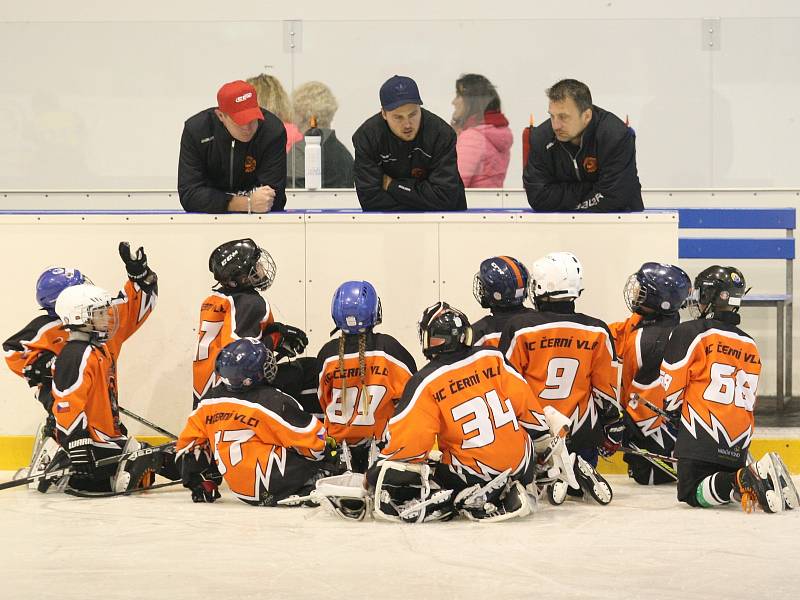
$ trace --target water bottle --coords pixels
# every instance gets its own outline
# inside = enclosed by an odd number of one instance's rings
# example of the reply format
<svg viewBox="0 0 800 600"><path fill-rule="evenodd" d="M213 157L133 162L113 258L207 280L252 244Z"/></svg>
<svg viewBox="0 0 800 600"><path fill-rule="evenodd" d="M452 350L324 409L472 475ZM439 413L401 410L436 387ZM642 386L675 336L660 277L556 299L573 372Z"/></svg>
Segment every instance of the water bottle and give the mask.
<svg viewBox="0 0 800 600"><path fill-rule="evenodd" d="M304 139L305 141L304 160L305 166L305 188L312 190L322 188L322 151L321 147L322 133L316 126L316 117L312 116L310 122L310 127L305 133Z"/></svg>

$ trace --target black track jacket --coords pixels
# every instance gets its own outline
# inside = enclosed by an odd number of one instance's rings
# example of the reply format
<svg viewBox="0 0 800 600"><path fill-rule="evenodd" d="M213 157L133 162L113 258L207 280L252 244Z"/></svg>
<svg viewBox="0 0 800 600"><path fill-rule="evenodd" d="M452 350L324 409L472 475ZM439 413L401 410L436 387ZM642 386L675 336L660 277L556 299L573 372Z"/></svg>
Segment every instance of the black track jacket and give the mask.
<svg viewBox="0 0 800 600"><path fill-rule="evenodd" d="M380 112L363 123L352 137L355 151L354 175L356 191L363 211L444 211L467 210L465 190L457 168L456 133L445 120L422 108L422 119L419 132L413 141L406 142L394 136ZM393 179L387 190L383 191L382 185L384 173Z"/></svg>
<svg viewBox="0 0 800 600"><path fill-rule="evenodd" d="M284 125L275 115L263 109L264 120L260 122L257 132L250 142L245 143L234 140L216 115L214 108L209 108L189 118L185 123L181 139L178 173L178 191L181 204L187 212L214 213L225 213L232 194L249 191L256 187L266 185L272 187L276 192L272 212L283 210L286 203L286 131Z"/></svg>
<svg viewBox="0 0 800 600"><path fill-rule="evenodd" d="M580 147L557 141L549 120L534 128L530 135L530 150L523 176L523 181L529 203L535 212L566 212L570 211L603 212L626 212L643 210L641 187L638 177L635 154L635 133L615 115L594 105L593 116L583 135Z"/></svg>

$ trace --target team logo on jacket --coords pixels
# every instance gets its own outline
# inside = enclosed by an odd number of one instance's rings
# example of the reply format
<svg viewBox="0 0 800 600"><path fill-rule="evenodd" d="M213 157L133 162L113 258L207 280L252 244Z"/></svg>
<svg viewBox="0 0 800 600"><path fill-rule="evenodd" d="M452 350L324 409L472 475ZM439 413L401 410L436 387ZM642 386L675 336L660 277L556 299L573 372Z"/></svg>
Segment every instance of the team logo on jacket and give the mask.
<svg viewBox="0 0 800 600"><path fill-rule="evenodd" d="M584 170L588 173L595 173L598 169L597 157L588 156L584 158L583 165Z"/></svg>
<svg viewBox="0 0 800 600"><path fill-rule="evenodd" d="M244 169L245 173L252 173L255 171L257 163L255 158L249 155L245 156Z"/></svg>
<svg viewBox="0 0 800 600"><path fill-rule="evenodd" d="M426 178L427 172L424 168L416 167L411 170L411 176L416 179L419 180Z"/></svg>

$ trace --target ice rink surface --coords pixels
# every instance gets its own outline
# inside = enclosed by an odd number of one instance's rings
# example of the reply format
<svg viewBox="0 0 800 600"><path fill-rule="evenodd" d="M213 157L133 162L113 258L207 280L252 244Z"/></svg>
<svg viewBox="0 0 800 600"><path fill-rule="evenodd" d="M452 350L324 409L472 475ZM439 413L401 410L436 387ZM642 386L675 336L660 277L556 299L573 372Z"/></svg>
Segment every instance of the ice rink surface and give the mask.
<svg viewBox="0 0 800 600"><path fill-rule="evenodd" d="M610 476L616 497L608 507L571 500L560 507L545 505L526 519L492 525L460 521L411 525L376 522L346 522L318 508L256 508L241 503L223 489L223 498L212 505L192 503L188 492L178 485L129 497L86 499L14 489L0 492L1 599L145 598L196 599L304 598L317 599L376 598L380 599L521 598L558 599L766 599L797 598L800 581L800 510L771 516L763 513L744 514L738 506L701 510L677 504L674 485L644 488L621 476ZM12 474L0 473L3 482Z"/></svg>

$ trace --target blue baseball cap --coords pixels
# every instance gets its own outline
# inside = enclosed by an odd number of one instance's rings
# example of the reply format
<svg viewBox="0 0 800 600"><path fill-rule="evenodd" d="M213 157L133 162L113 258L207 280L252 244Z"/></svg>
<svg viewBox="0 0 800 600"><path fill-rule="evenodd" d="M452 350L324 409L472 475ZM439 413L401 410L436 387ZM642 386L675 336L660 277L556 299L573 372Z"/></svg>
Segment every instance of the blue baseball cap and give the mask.
<svg viewBox="0 0 800 600"><path fill-rule="evenodd" d="M420 97L418 88L416 83L413 79L404 76L394 75L381 86L379 94L382 109L388 111L393 110L405 104L413 104L422 105L423 103Z"/></svg>

